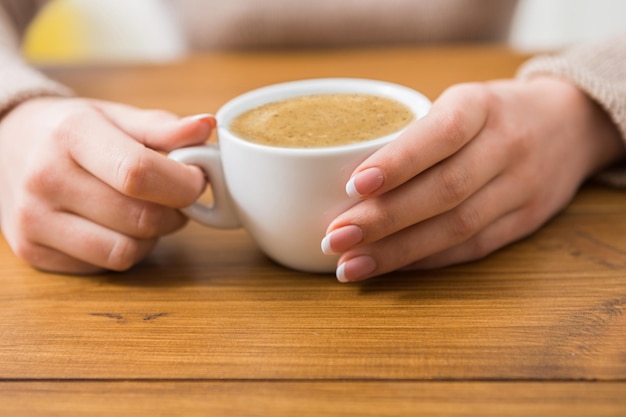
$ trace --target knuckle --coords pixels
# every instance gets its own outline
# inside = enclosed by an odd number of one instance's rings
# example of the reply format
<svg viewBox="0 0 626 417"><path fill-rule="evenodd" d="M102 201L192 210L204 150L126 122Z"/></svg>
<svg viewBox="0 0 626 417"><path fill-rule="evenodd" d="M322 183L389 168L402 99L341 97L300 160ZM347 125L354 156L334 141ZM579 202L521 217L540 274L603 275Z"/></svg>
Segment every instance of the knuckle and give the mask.
<svg viewBox="0 0 626 417"><path fill-rule="evenodd" d="M479 229L481 225L481 216L479 211L474 208L465 207L461 210L454 211L448 223L448 232L453 241L458 242L464 241L475 234Z"/></svg>
<svg viewBox="0 0 626 417"><path fill-rule="evenodd" d="M446 145L452 149L458 149L464 145L473 134L476 127L469 121L473 120L473 114L477 113L486 114L489 100L489 94L488 90L484 85L477 83L468 83L452 87L444 93L449 98L453 101L454 105L448 105L445 110L440 113L439 127L443 133L442 138L447 141Z"/></svg>
<svg viewBox="0 0 626 417"><path fill-rule="evenodd" d="M466 83L453 86L444 92L442 101L446 102L446 105L439 108L438 115L439 113L438 124L442 134L440 139L444 141L444 146L451 150L457 150L464 146L467 141L473 137L479 127L476 123L483 123L488 112L491 92L483 83Z"/></svg>
<svg viewBox="0 0 626 417"><path fill-rule="evenodd" d="M130 210L130 215L131 221L134 227L136 237L147 239L157 237L159 234L159 225L163 223L164 219L164 213L162 208L156 205L150 204L142 204Z"/></svg>
<svg viewBox="0 0 626 417"><path fill-rule="evenodd" d="M463 114L464 110L458 108L454 108L442 115L440 125L443 133L442 137L446 142L447 147L454 149L458 149L466 142L467 132L466 125L464 122L464 116Z"/></svg>
<svg viewBox="0 0 626 417"><path fill-rule="evenodd" d="M385 235L399 229L399 225L400 221L397 215L389 210L379 207L375 212L380 221L377 225L379 230L375 235Z"/></svg>
<svg viewBox="0 0 626 417"><path fill-rule="evenodd" d="M58 143L75 140L81 131L80 127L84 125L86 120L88 120L92 113L90 108L79 105L81 103L74 103L66 105L73 107L68 111L62 112L54 118L54 123L50 128L50 140L58 144Z"/></svg>
<svg viewBox="0 0 626 417"><path fill-rule="evenodd" d="M58 189L58 185L57 170L48 166L47 164L44 163L40 164L32 164L32 169L28 169L23 180L23 185L25 190L35 195L41 195L51 191L55 193ZM27 207L22 207L20 208L24 209Z"/></svg>
<svg viewBox="0 0 626 417"><path fill-rule="evenodd" d="M363 202L357 205L352 223L358 225L363 230L364 234L363 243L375 241L396 231L402 228L401 214L396 210L392 210L384 195L377 198Z"/></svg>
<svg viewBox="0 0 626 417"><path fill-rule="evenodd" d="M438 187L441 203L446 207L451 207L455 206L469 195L469 179L467 173L459 166L446 166L444 165L439 175L439 187Z"/></svg>
<svg viewBox="0 0 626 417"><path fill-rule="evenodd" d="M28 264L36 268L40 267L45 260L42 256L42 249L37 242L36 236L33 232L32 219L32 211L27 215L19 215L11 230L6 231L5 237L11 249L16 256Z"/></svg>
<svg viewBox="0 0 626 417"><path fill-rule="evenodd" d="M131 197L140 197L142 191L147 183L151 170L149 162L143 153L137 153L135 154L128 154L120 157L115 168L117 187L120 192Z"/></svg>
<svg viewBox="0 0 626 417"><path fill-rule="evenodd" d="M472 245L472 250L470 254L472 260L476 260L485 258L495 250L491 241L487 239L483 238L479 238L474 241Z"/></svg>
<svg viewBox="0 0 626 417"><path fill-rule="evenodd" d="M488 107L489 102L493 96L492 90L489 86L489 83L475 82L467 82L452 86L450 89L459 97L466 107L473 106L481 106L484 108Z"/></svg>
<svg viewBox="0 0 626 417"><path fill-rule="evenodd" d="M34 235L40 227L39 220L42 217L39 208L38 210L38 205L32 202L22 200L17 202L14 209L13 224L13 229L18 234L27 238Z"/></svg>
<svg viewBox="0 0 626 417"><path fill-rule="evenodd" d="M524 158L528 156L532 147L532 134L526 126L517 125L514 129L506 129L505 134L507 139L509 152L517 158Z"/></svg>
<svg viewBox="0 0 626 417"><path fill-rule="evenodd" d="M11 248L15 255L27 263L31 265L36 267L40 261L38 246L30 240L24 237L19 237L11 241Z"/></svg>
<svg viewBox="0 0 626 417"><path fill-rule="evenodd" d="M122 236L116 240L109 250L106 263L108 268L115 271L124 271L130 269L140 258L141 247L138 240L133 239L126 236Z"/></svg>

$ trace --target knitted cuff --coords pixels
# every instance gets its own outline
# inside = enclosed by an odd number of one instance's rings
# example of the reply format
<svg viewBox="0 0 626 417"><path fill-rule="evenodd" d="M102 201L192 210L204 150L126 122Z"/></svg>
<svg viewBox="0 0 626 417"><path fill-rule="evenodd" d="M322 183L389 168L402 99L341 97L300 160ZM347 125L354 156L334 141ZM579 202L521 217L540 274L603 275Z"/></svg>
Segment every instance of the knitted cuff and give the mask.
<svg viewBox="0 0 626 417"><path fill-rule="evenodd" d="M21 61L13 59L3 59L0 53L0 117L14 107L22 102L31 98L42 96L62 96L66 97L72 95L72 91L68 88L48 78L41 73L31 68Z"/></svg>
<svg viewBox="0 0 626 417"><path fill-rule="evenodd" d="M548 56L539 56L531 59L521 66L517 74L518 78L527 79L537 75L551 75L563 78L573 83L601 106L615 124L626 146L626 35L611 39L602 43L585 45L572 48L558 55ZM595 177L605 183L622 188L626 188L626 164L621 164L598 173Z"/></svg>
<svg viewBox="0 0 626 417"><path fill-rule="evenodd" d="M626 144L626 35L602 43L585 45L572 48L559 55L549 56L539 56L530 60L521 66L517 73L518 78L526 79L542 74L554 75L569 80L599 104L608 114L617 127Z"/></svg>

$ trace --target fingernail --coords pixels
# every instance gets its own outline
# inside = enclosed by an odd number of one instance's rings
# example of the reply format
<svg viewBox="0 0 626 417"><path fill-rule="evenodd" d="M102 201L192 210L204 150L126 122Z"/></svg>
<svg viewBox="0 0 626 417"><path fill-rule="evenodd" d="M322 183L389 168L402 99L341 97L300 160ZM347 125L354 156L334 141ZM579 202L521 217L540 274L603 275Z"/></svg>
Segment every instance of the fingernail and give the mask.
<svg viewBox="0 0 626 417"><path fill-rule="evenodd" d="M361 198L371 194L380 188L383 184L384 180L384 176L382 172L379 168L369 168L358 173L351 178L346 185L346 193L353 198Z"/></svg>
<svg viewBox="0 0 626 417"><path fill-rule="evenodd" d="M351 248L359 243L363 240L363 232L361 228L355 225L347 225L349 226L344 226L331 232L324 237L321 244L322 252L325 254L329 255L343 252Z"/></svg>
<svg viewBox="0 0 626 417"><path fill-rule="evenodd" d="M208 121L212 128L214 128L217 126L217 122L215 117L213 114L207 113L202 113L200 114L189 116L184 118L184 120L197 121Z"/></svg>
<svg viewBox="0 0 626 417"><path fill-rule="evenodd" d="M358 281L368 277L372 273L376 270L377 266L376 262L371 256L363 255L351 259L339 265L336 271L336 276L338 281L344 283Z"/></svg>

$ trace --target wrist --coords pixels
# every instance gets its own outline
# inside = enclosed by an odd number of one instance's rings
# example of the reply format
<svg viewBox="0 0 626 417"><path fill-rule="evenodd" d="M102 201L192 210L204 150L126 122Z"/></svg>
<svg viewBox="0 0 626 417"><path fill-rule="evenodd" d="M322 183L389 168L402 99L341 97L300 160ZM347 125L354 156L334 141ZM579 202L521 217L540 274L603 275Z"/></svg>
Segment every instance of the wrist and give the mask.
<svg viewBox="0 0 626 417"><path fill-rule="evenodd" d="M5 107L1 113L0 111L0 123L2 123L6 117L16 110L24 106L28 106L32 105L36 103L50 103L55 101L66 100L69 98L64 96L50 95L40 95L23 99L23 100L12 103L10 107Z"/></svg>
<svg viewBox="0 0 626 417"><path fill-rule="evenodd" d="M571 136L571 144L580 148L581 161L587 177L623 158L626 152L626 148L617 127L603 108L582 90L572 83L564 79L551 76L539 76L523 81L524 87L537 107L536 117L548 118L539 125L548 126L553 135L566 135Z"/></svg>

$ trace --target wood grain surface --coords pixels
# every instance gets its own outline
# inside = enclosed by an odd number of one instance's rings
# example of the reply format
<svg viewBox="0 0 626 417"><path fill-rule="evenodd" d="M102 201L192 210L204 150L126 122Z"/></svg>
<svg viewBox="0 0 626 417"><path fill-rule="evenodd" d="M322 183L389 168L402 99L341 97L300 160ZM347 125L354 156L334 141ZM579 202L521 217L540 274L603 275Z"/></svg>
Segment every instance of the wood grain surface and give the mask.
<svg viewBox="0 0 626 417"><path fill-rule="evenodd" d="M218 231L190 223L184 230L163 239L148 260L129 271L91 276L69 276L37 272L15 257L3 239L0 246L0 416L89 415L363 415L403 415L626 416L626 193L594 183L586 184L568 208L533 235L478 262L427 272L397 272L356 285L338 284L332 275L307 274L286 269L266 259L244 231ZM311 77L344 76L382 79L414 87L434 100L449 84L511 76L526 57L501 47L426 48L244 52L197 55L167 65L128 65L45 69L48 74L73 87L79 95L129 103L142 107L167 109L182 115L216 111L227 100L252 88L271 83Z"/></svg>

